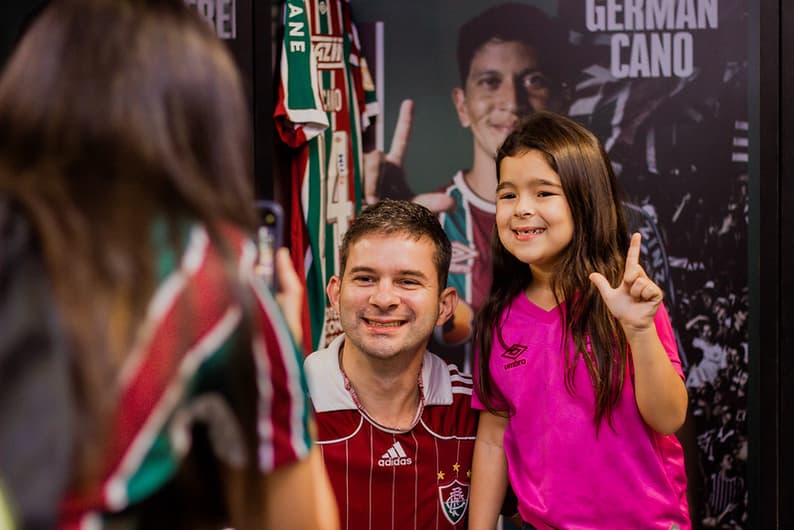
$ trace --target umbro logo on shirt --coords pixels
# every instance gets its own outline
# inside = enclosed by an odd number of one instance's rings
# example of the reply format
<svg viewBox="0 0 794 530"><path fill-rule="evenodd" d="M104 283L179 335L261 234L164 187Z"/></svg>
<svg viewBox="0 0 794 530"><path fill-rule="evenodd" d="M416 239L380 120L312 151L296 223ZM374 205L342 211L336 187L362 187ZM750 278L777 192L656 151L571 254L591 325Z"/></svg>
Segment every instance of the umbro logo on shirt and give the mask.
<svg viewBox="0 0 794 530"><path fill-rule="evenodd" d="M382 467L387 467L411 465L414 461L406 454L399 441L396 441L388 451L384 453L378 461L378 465Z"/></svg>
<svg viewBox="0 0 794 530"><path fill-rule="evenodd" d="M526 351L528 347L521 344L514 344L507 349L500 355L503 357L512 361L504 364L504 369L507 370L526 364L526 359L520 358Z"/></svg>

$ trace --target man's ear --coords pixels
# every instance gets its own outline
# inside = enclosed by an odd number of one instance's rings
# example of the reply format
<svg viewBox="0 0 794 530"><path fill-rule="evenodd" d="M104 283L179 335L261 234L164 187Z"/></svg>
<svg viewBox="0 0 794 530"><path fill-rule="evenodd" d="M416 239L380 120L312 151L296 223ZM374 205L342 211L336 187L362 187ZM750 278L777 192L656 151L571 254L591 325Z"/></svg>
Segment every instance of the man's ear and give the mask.
<svg viewBox="0 0 794 530"><path fill-rule="evenodd" d="M436 326L440 326L447 322L447 321L453 314L459 302L459 296L457 290L453 287L446 287L441 293L439 300L439 313Z"/></svg>
<svg viewBox="0 0 794 530"><path fill-rule="evenodd" d="M341 283L341 279L335 275L330 278L330 279L327 285L326 290L327 295L330 303L337 313L339 312L339 299Z"/></svg>
<svg viewBox="0 0 794 530"><path fill-rule="evenodd" d="M471 125L466 106L466 97L464 89L458 86L452 89L452 95L453 103L455 107L462 127L467 128Z"/></svg>

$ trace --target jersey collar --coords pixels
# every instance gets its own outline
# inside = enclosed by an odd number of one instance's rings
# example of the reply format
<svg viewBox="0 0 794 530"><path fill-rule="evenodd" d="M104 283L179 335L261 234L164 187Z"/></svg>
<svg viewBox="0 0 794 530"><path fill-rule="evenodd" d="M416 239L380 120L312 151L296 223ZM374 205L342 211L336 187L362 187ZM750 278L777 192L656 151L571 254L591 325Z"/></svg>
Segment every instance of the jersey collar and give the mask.
<svg viewBox="0 0 794 530"><path fill-rule="evenodd" d="M311 398L316 412L327 412L339 410L357 410L357 406L344 385L344 378L338 362L340 349L344 341L345 335L340 335L325 349L316 351L307 357L304 364ZM422 369L422 379L425 395L425 406L442 405L452 405L452 386L448 366L442 359L428 351L425 351Z"/></svg>

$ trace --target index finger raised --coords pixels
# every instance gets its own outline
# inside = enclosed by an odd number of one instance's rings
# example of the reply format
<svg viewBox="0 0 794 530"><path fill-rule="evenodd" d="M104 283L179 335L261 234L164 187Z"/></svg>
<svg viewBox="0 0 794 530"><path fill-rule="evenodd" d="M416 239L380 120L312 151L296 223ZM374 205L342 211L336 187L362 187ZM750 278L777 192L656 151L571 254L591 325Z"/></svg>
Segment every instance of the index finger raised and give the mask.
<svg viewBox="0 0 794 530"><path fill-rule="evenodd" d="M635 232L632 236L626 259L626 268L632 267L639 264L639 260L641 249L641 243L642 237L639 232Z"/></svg>
<svg viewBox="0 0 794 530"><path fill-rule="evenodd" d="M390 149L386 157L389 161L401 167L402 163L411 133L413 114L413 101L409 99L405 99L401 104L397 121L394 132Z"/></svg>

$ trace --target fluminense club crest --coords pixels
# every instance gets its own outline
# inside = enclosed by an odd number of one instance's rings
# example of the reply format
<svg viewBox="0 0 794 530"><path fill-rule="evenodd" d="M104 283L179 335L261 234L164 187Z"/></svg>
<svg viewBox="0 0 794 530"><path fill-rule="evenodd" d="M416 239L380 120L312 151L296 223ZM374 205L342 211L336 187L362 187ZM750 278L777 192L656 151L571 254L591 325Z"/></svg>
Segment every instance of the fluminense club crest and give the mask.
<svg viewBox="0 0 794 530"><path fill-rule="evenodd" d="M450 523L456 524L462 520L468 506L470 486L456 479L448 484L438 488L440 501L443 513Z"/></svg>

